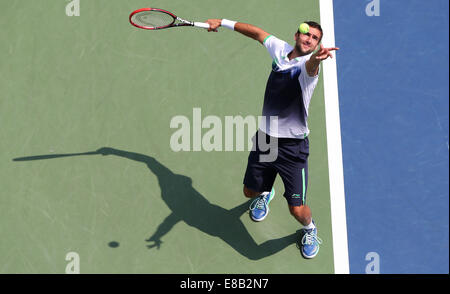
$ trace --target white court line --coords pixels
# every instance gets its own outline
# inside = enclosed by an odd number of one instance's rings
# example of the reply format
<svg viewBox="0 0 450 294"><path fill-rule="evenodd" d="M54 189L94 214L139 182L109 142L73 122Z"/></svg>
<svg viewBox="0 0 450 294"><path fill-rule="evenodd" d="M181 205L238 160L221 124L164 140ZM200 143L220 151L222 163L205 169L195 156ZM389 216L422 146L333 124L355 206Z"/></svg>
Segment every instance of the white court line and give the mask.
<svg viewBox="0 0 450 294"><path fill-rule="evenodd" d="M342 154L342 150L340 126L339 105L336 62L336 53L333 58L322 62L324 85L325 109L327 140L328 161L329 169L330 193L332 229L334 264L335 274L349 274L349 262L347 232L344 183ZM324 33L322 41L325 47L335 47L333 3L333 0L320 0L320 15L321 23Z"/></svg>

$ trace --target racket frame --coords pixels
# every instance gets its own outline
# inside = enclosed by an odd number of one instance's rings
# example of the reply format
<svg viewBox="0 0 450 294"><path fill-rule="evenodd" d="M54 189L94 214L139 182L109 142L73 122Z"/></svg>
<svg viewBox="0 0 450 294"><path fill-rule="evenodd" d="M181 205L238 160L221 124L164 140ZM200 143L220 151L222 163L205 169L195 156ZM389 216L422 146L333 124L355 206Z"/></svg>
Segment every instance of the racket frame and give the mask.
<svg viewBox="0 0 450 294"><path fill-rule="evenodd" d="M200 22L193 22L185 20L181 18L166 10L161 9L157 8L142 8L132 12L129 17L129 22L134 26L142 29L151 30L157 30L169 28L173 27L192 26L208 29L210 27L209 24ZM165 26L157 27L148 27L139 25L133 22L132 19L133 16L138 13L142 12L145 11L157 11L168 14L169 15L173 17L173 22ZM179 24L174 22L179 21Z"/></svg>

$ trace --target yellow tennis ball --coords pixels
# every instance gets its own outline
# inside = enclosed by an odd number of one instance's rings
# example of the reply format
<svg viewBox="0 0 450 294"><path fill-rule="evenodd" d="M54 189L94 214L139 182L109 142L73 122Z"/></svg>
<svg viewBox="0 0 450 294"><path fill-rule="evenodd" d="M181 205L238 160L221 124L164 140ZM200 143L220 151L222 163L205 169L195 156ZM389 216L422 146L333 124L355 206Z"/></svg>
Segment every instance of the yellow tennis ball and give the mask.
<svg viewBox="0 0 450 294"><path fill-rule="evenodd" d="M302 23L301 25L300 23L299 30L302 34L305 34L309 32L309 25L306 23Z"/></svg>

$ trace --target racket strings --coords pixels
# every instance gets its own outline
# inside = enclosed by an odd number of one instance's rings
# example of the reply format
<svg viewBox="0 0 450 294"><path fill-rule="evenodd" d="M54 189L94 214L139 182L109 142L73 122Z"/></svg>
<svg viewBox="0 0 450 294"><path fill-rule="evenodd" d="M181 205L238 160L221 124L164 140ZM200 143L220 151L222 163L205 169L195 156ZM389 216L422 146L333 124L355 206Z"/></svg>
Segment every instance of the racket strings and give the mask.
<svg viewBox="0 0 450 294"><path fill-rule="evenodd" d="M173 23L175 19L170 15L166 13L158 11L143 11L138 13L137 13L132 17L132 21L136 24L140 26L151 28L155 28L164 27L169 25Z"/></svg>

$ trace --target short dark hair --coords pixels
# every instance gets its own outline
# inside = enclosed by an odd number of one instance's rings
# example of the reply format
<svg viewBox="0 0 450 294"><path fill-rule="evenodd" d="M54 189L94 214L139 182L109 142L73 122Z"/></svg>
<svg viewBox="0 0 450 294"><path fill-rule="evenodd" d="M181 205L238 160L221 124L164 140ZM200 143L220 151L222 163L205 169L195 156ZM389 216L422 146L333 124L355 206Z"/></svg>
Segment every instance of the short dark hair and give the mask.
<svg viewBox="0 0 450 294"><path fill-rule="evenodd" d="M303 23L306 23L311 27L318 29L321 33L321 35L319 41L320 42L323 36L323 31L321 25L319 23L312 21L306 21ZM300 33L299 29L298 28L297 32Z"/></svg>

